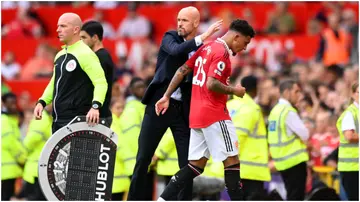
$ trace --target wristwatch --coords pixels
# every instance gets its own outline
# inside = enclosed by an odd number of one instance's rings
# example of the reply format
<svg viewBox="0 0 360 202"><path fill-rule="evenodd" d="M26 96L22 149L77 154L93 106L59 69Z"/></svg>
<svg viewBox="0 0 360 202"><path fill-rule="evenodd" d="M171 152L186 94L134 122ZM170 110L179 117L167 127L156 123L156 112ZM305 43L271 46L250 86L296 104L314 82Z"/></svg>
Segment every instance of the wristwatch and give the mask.
<svg viewBox="0 0 360 202"><path fill-rule="evenodd" d="M96 101L93 101L92 106L93 109L99 109L101 107L101 103Z"/></svg>

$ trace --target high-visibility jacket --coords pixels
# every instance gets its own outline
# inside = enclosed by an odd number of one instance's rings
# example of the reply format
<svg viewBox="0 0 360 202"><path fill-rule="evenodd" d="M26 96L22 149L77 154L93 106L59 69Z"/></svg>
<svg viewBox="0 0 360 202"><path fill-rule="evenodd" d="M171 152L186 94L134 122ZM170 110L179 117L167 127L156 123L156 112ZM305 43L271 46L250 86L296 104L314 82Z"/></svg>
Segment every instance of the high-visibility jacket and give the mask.
<svg viewBox="0 0 360 202"><path fill-rule="evenodd" d="M333 30L329 28L328 28L323 31L323 36L326 42L324 53L323 61L325 65L338 64L347 64L349 61L350 56L349 51L349 36L344 30L340 29L338 30L339 36L339 38L336 37L335 34Z"/></svg>
<svg viewBox="0 0 360 202"><path fill-rule="evenodd" d="M23 141L24 145L28 152L28 156L24 168L23 179L28 182L32 184L34 183L34 178L38 176L38 161L40 157L43 148L46 142L52 134L52 116L48 112L44 110L42 114L42 119L40 120L33 119L30 121L27 134Z"/></svg>
<svg viewBox="0 0 360 202"><path fill-rule="evenodd" d="M173 176L179 169L178 161L178 157L175 142L172 133L170 129L168 129L165 133L160 142L155 152L155 154L159 159L157 163L156 170L158 175L165 176Z"/></svg>
<svg viewBox="0 0 360 202"><path fill-rule="evenodd" d="M113 121L111 127L111 128L118 136L117 150L116 155L114 173L113 184L112 189L112 193L117 193L126 192L129 190L130 184L130 180L128 176L125 171L124 160L124 155L123 155L125 147L123 146L127 144L123 139L123 137L119 121L120 119L113 114Z"/></svg>
<svg viewBox="0 0 360 202"><path fill-rule="evenodd" d="M136 99L133 95L132 97L127 98L125 107L123 112L120 118L122 134L122 139L127 143L124 146L124 150L123 155L126 175L132 176L136 161L136 157L138 149L138 140L140 132L142 122L145 110L145 105L141 103L141 101Z"/></svg>
<svg viewBox="0 0 360 202"><path fill-rule="evenodd" d="M268 119L269 123L268 130L268 141L270 149L270 153L272 158L274 162L275 168L279 171L285 170L294 166L300 163L308 161L309 157L306 148L306 146L296 134L288 135L286 129L286 117L290 111L297 113L296 109L289 105L283 104L278 103L271 111Z"/></svg>
<svg viewBox="0 0 360 202"><path fill-rule="evenodd" d="M351 104L341 115L338 120L336 125L339 133L340 135L340 143L338 157L338 171L359 171L359 144L357 143L350 143L346 139L343 133L342 128L342 122L344 117L347 112L351 113L354 119L355 125L355 130L358 135L359 133L359 109L353 104Z"/></svg>
<svg viewBox="0 0 360 202"><path fill-rule="evenodd" d="M240 170L241 178L245 179L261 181L270 181L271 177L270 174L270 170L268 166L268 146L266 136L266 128L265 123L260 106L246 93L242 99L237 97L227 102L227 107L230 113L233 123L236 128L236 132L239 140L239 148Z"/></svg>
<svg viewBox="0 0 360 202"><path fill-rule="evenodd" d="M21 138L19 126L19 121L17 115L10 115L2 112L1 117L1 180L16 179L14 178L22 177L22 173L23 171L19 164L24 164L26 159L27 153L25 148L22 143Z"/></svg>

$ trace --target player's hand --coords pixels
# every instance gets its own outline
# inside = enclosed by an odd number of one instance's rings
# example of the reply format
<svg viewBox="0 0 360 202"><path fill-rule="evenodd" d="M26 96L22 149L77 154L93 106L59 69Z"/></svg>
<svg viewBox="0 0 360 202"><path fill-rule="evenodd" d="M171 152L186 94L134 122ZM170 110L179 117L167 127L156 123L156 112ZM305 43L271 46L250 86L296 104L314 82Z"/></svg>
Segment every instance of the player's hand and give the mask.
<svg viewBox="0 0 360 202"><path fill-rule="evenodd" d="M237 96L242 98L246 92L246 89L239 84L234 87L234 92L233 94Z"/></svg>
<svg viewBox="0 0 360 202"><path fill-rule="evenodd" d="M99 110L97 109L91 108L87 114L86 117L86 121L89 125L90 126L94 126L99 123Z"/></svg>
<svg viewBox="0 0 360 202"><path fill-rule="evenodd" d="M161 112L162 116L167 110L169 106L169 98L165 96L163 96L155 105L155 110L157 115L159 116Z"/></svg>
<svg viewBox="0 0 360 202"><path fill-rule="evenodd" d="M43 107L41 103L38 103L35 108L34 111L34 116L36 120L41 120L42 118L42 112L44 108Z"/></svg>
<svg viewBox="0 0 360 202"><path fill-rule="evenodd" d="M201 35L201 37L202 41L206 40L209 37L219 30L220 30L221 26L222 26L223 20L220 20L214 23L208 28L206 32Z"/></svg>

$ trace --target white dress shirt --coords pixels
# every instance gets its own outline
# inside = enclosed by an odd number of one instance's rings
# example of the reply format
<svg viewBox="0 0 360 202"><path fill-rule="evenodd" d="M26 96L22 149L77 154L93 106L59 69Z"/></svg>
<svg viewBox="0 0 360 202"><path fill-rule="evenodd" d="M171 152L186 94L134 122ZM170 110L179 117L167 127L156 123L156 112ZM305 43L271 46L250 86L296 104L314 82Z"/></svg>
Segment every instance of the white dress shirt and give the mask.
<svg viewBox="0 0 360 202"><path fill-rule="evenodd" d="M172 93L171 98L172 98L179 101L182 101L182 95L180 87L179 87ZM200 46L202 44L202 40L201 40L200 36L196 36L195 39L196 46ZM194 51L193 51L188 54L188 58L192 58L190 57L196 52ZM186 39L183 40L186 41Z"/></svg>
<svg viewBox="0 0 360 202"><path fill-rule="evenodd" d="M288 136L291 136L294 132L301 140L305 141L309 139L309 132L307 128L305 126L303 122L298 114L292 111L290 111L287 116L285 121L286 125L286 131ZM285 104L291 106L290 102L283 98L280 98L279 100L279 104Z"/></svg>

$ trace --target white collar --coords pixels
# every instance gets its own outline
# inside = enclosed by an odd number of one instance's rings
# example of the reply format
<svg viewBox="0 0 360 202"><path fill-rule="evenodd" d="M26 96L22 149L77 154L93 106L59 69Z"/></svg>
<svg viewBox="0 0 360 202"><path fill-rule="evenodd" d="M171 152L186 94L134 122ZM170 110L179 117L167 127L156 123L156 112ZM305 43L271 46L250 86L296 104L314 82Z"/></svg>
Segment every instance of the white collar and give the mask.
<svg viewBox="0 0 360 202"><path fill-rule="evenodd" d="M359 107L359 106L357 102L355 101L353 103L358 109Z"/></svg>
<svg viewBox="0 0 360 202"><path fill-rule="evenodd" d="M232 56L233 54L232 50L231 50L223 39L219 38L216 39L218 40L215 40L223 44L225 47L229 54L230 55Z"/></svg>
<svg viewBox="0 0 360 202"><path fill-rule="evenodd" d="M290 105L291 107L291 103L287 100L283 98L280 98L278 102L279 104L283 104Z"/></svg>

